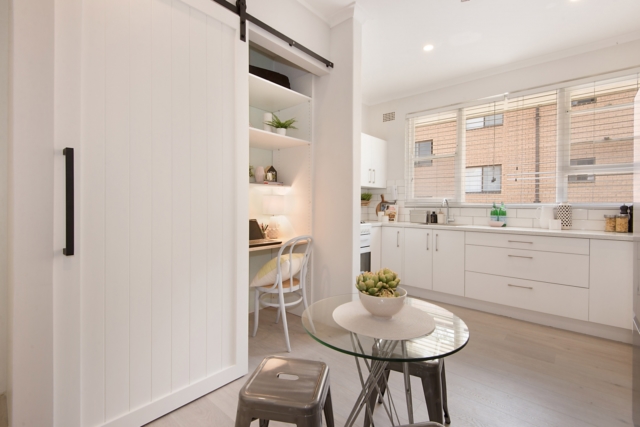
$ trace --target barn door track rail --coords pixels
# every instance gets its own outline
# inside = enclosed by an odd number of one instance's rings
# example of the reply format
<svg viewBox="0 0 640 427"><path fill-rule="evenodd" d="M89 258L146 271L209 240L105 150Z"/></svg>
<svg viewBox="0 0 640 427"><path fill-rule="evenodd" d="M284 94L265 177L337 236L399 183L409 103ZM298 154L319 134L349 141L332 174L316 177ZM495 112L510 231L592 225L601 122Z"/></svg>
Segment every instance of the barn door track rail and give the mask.
<svg viewBox="0 0 640 427"><path fill-rule="evenodd" d="M249 21L273 35L288 43L292 47L296 48L306 54L323 63L329 68L334 68L334 63L328 60L288 37L267 24L251 15L246 12L247 6L246 0L236 0L236 4L234 5L225 0L211 0L221 5L230 11L236 14L240 17L240 39L246 42L246 22Z"/></svg>

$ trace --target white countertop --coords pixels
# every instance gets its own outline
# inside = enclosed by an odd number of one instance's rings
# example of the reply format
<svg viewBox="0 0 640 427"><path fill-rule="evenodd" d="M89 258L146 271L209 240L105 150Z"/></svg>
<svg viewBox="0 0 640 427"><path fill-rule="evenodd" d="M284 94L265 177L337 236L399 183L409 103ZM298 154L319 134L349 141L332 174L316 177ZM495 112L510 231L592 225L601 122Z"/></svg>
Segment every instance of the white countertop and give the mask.
<svg viewBox="0 0 640 427"><path fill-rule="evenodd" d="M552 230L537 228L499 227L494 227L474 225L461 225L455 226L423 224L406 222L383 223L373 221L369 223L374 227L389 227L420 228L479 232L516 234L525 235L532 235L556 237L586 238L593 239L627 241L640 241L640 233L616 233L600 231L578 230Z"/></svg>

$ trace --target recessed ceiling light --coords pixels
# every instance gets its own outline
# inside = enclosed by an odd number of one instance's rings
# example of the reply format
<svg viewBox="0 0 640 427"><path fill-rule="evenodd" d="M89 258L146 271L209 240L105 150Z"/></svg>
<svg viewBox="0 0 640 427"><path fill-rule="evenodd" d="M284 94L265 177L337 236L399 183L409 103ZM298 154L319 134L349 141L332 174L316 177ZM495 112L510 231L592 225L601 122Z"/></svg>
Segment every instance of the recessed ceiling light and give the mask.
<svg viewBox="0 0 640 427"><path fill-rule="evenodd" d="M434 48L434 46L430 44L428 44L424 46L423 50L429 52L427 51L432 51Z"/></svg>

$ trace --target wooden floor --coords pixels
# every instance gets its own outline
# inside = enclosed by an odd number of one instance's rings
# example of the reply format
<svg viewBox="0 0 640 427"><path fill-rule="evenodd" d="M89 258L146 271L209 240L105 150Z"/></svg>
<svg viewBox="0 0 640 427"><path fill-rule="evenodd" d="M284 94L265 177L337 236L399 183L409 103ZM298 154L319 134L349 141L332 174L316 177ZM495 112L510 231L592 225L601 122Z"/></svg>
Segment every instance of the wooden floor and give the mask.
<svg viewBox="0 0 640 427"><path fill-rule="evenodd" d="M458 307L441 304L454 312L469 324L471 340L465 349L446 359L449 406L453 427L538 427L631 426L631 346L624 344ZM354 359L325 347L313 340L304 332L299 318L291 315L289 325L293 352L291 356L325 361L329 365L336 426L343 426L360 388ZM153 427L197 427L201 426L232 427L234 423L238 392L246 380L241 378L149 424ZM266 356L274 354L286 355L281 324L274 324L275 311L264 309L262 313L258 336L249 340L250 372ZM391 373L391 386L401 418L407 416L400 373ZM420 384L412 381L415 421L428 420ZM376 426L391 425L378 407L376 414ZM271 426L288 425L272 422Z"/></svg>

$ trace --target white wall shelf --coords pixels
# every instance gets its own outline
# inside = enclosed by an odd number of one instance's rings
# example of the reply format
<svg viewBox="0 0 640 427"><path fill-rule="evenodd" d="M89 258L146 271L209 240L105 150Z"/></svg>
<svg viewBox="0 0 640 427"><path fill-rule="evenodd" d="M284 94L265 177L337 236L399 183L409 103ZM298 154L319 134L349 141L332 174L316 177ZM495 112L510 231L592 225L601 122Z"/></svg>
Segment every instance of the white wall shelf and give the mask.
<svg viewBox="0 0 640 427"><path fill-rule="evenodd" d="M253 183L249 183L251 189L252 188L263 188L282 189L289 189L292 187L289 185L275 185L269 184Z"/></svg>
<svg viewBox="0 0 640 427"><path fill-rule="evenodd" d="M249 74L249 105L258 109L270 112L275 112L301 104L308 102L312 99L300 93L299 93L251 74Z"/></svg>
<svg viewBox="0 0 640 427"><path fill-rule="evenodd" d="M310 142L300 139L287 136L283 136L278 134L251 127L249 129L250 133L249 137L250 139L250 147L269 150L273 150L309 145Z"/></svg>

